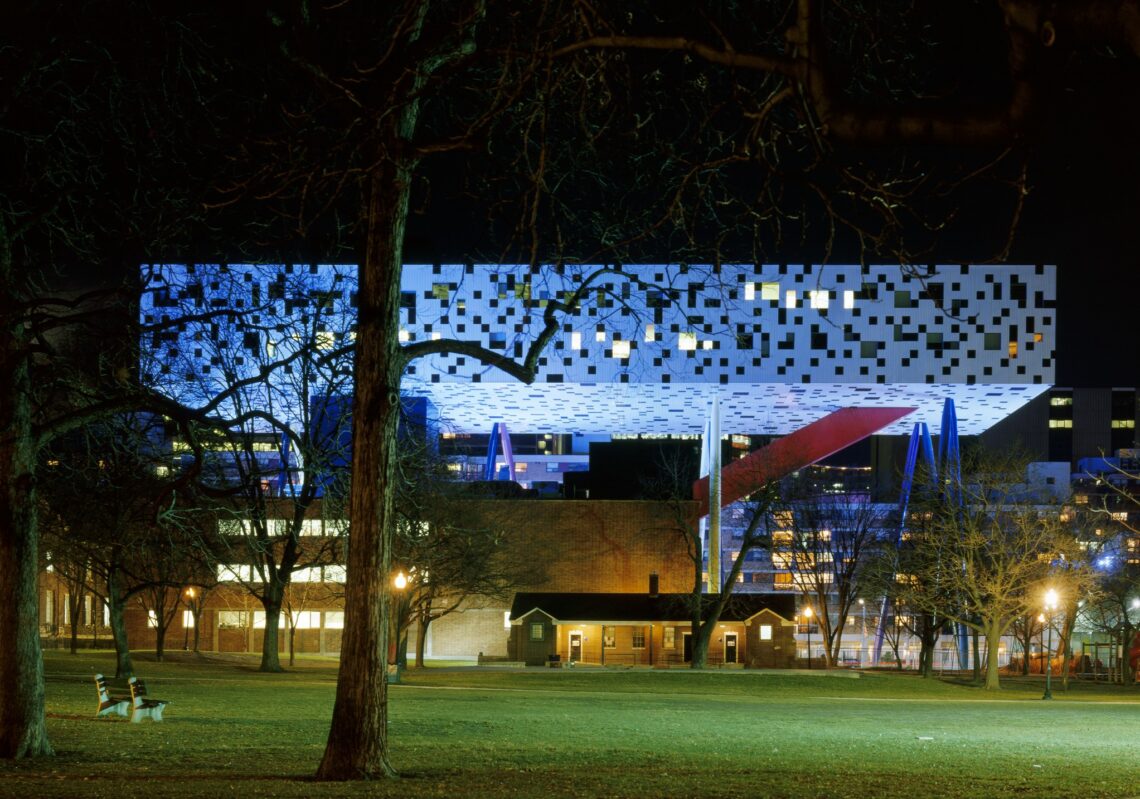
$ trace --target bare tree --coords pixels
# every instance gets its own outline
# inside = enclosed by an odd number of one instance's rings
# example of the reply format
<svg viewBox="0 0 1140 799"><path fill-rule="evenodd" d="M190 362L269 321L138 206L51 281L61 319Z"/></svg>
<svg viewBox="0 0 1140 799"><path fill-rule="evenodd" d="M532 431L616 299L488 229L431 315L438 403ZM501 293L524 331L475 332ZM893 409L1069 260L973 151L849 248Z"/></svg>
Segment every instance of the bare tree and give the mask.
<svg viewBox="0 0 1140 799"><path fill-rule="evenodd" d="M875 556L890 516L865 493L812 493L807 496L796 496L793 489L787 489L772 517L770 548L773 567L791 572L793 585L813 602L825 645L826 667L836 665L846 622L861 593L865 593L862 578L870 559Z"/></svg>
<svg viewBox="0 0 1140 799"><path fill-rule="evenodd" d="M200 429L196 435L207 463L191 462L199 488L218 499L220 529L213 539L215 554L236 565L227 572L262 604L266 616L260 670L280 672L278 623L293 574L338 563L345 525L330 517L325 524L312 514L340 506L334 492L342 488L349 454L348 440L352 315L347 310L356 287L355 269L343 267L269 267L250 265L189 265L148 270L144 312L148 324L160 325L168 318L178 319L178 334L156 333L143 366L144 377L188 407L213 408L213 429Z"/></svg>
<svg viewBox="0 0 1140 799"><path fill-rule="evenodd" d="M916 610L965 625L983 637L986 649L985 688L993 690L1000 688L998 662L999 642L1016 620L1043 606L1046 590L1051 587L1064 597L1080 593L1088 579L1087 569L1065 567L1066 563L1077 562L1081 551L1070 527L1060 520L1060 506L1047 497L1039 496L1026 485L1024 462L978 458L957 477L943 498L922 502L918 511L911 514L908 529L910 545L899 550L897 568L900 598Z"/></svg>

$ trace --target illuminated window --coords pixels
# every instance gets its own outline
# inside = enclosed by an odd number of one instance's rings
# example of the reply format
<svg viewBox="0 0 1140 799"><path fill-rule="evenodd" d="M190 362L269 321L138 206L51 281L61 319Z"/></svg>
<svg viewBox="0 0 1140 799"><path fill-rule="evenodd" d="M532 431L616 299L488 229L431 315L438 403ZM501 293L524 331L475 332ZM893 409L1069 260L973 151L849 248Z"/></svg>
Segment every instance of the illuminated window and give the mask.
<svg viewBox="0 0 1140 799"><path fill-rule="evenodd" d="M773 629L772 625L759 625L759 639L762 641L768 641L773 639Z"/></svg>
<svg viewBox="0 0 1140 799"><path fill-rule="evenodd" d="M1054 396L1050 398L1050 406L1071 406L1073 403L1073 398L1070 396Z"/></svg>
<svg viewBox="0 0 1140 799"><path fill-rule="evenodd" d="M665 627L663 631L663 648L671 649L675 648L675 627Z"/></svg>
<svg viewBox="0 0 1140 799"><path fill-rule="evenodd" d="M503 616L503 625L504 629L508 630L511 628L510 617L510 611L504 611Z"/></svg>
<svg viewBox="0 0 1140 799"><path fill-rule="evenodd" d="M234 629L239 628L243 629L248 626L248 611L219 611L217 617L217 625L219 629Z"/></svg>
<svg viewBox="0 0 1140 799"><path fill-rule="evenodd" d="M796 292L793 290L787 290L785 294L785 307L790 309L797 307Z"/></svg>
<svg viewBox="0 0 1140 799"><path fill-rule="evenodd" d="M432 288L432 297L439 300L446 301L449 296L449 285L445 283L433 283Z"/></svg>
<svg viewBox="0 0 1140 799"><path fill-rule="evenodd" d="M1008 355L1012 358L1016 358L1018 354L1018 345L1016 341L1010 341L1008 344Z"/></svg>
<svg viewBox="0 0 1140 799"><path fill-rule="evenodd" d="M182 614L182 621L183 627L188 629L195 627L195 621L193 612L189 610L184 610Z"/></svg>
<svg viewBox="0 0 1140 799"><path fill-rule="evenodd" d="M295 629L301 630L308 629L320 629L320 612L316 611L298 611L291 614L291 626Z"/></svg>
<svg viewBox="0 0 1140 799"><path fill-rule="evenodd" d="M696 333L692 332L680 332L678 338L678 349L682 351L695 351L697 348L697 340Z"/></svg>
<svg viewBox="0 0 1140 799"><path fill-rule="evenodd" d="M625 340L614 340L612 347L612 357L616 359L628 359L630 356L630 342Z"/></svg>
<svg viewBox="0 0 1140 799"><path fill-rule="evenodd" d="M315 345L317 349L322 350L332 349L335 343L335 337L332 332L324 331L318 331L315 336Z"/></svg>
<svg viewBox="0 0 1140 799"><path fill-rule="evenodd" d="M606 332L602 330L598 330L595 334L595 341L605 343L607 337Z"/></svg>
<svg viewBox="0 0 1140 799"><path fill-rule="evenodd" d="M253 625L254 629L265 629L266 625L266 613L263 611L253 611ZM286 620L285 617L284 612L279 614L278 623L279 629L284 629Z"/></svg>
<svg viewBox="0 0 1140 799"><path fill-rule="evenodd" d="M787 572L778 572L773 575L773 588L776 590L792 590L794 587L792 575Z"/></svg>
<svg viewBox="0 0 1140 799"><path fill-rule="evenodd" d="M744 290L744 299L747 301L751 301L755 299L755 284L752 282L746 282Z"/></svg>
<svg viewBox="0 0 1140 799"><path fill-rule="evenodd" d="M1064 419L1049 419L1049 428L1072 428L1072 420Z"/></svg>
<svg viewBox="0 0 1140 799"><path fill-rule="evenodd" d="M843 294L843 309L853 309L855 306L855 292L852 290L845 290Z"/></svg>
<svg viewBox="0 0 1140 799"><path fill-rule="evenodd" d="M1111 512L1110 515L1113 520L1124 522L1128 520L1128 511L1117 511L1115 512Z"/></svg>
<svg viewBox="0 0 1140 799"><path fill-rule="evenodd" d="M709 350L713 349L714 343L710 338L710 340L706 340L702 342L702 348L705 350Z"/></svg>
<svg viewBox="0 0 1140 799"><path fill-rule="evenodd" d="M147 628L156 628L158 625L158 618L155 610L147 610ZM65 603L65 615L66 617L66 605ZM65 617L65 623L67 620Z"/></svg>
<svg viewBox="0 0 1140 799"><path fill-rule="evenodd" d="M398 334L398 341L401 343L408 343L411 339L411 335L409 331L404 328L400 328Z"/></svg>
<svg viewBox="0 0 1140 799"><path fill-rule="evenodd" d="M632 633L632 648L636 649L645 648L645 628L640 626L638 627L634 627Z"/></svg>
<svg viewBox="0 0 1140 799"><path fill-rule="evenodd" d="M616 647L616 634L614 626L603 626L603 644L604 648L612 648Z"/></svg>
<svg viewBox="0 0 1140 799"><path fill-rule="evenodd" d="M644 335L644 341L651 344L655 339L655 325L651 323L646 325Z"/></svg>
<svg viewBox="0 0 1140 799"><path fill-rule="evenodd" d="M530 624L530 641L543 641L545 636L545 628L542 622L534 622Z"/></svg>
<svg viewBox="0 0 1140 799"><path fill-rule="evenodd" d="M810 307L814 309L827 309L829 306L829 292L825 290L811 290L809 294Z"/></svg>
<svg viewBox="0 0 1140 799"><path fill-rule="evenodd" d="M1135 420L1129 419L1115 419L1111 421L1111 427L1117 429L1135 429Z"/></svg>
<svg viewBox="0 0 1140 799"><path fill-rule="evenodd" d="M324 614L324 625L325 629L343 629L344 625L344 615L343 611L326 611Z"/></svg>
<svg viewBox="0 0 1140 799"><path fill-rule="evenodd" d="M761 284L761 300L778 301L779 299L779 284L774 282L766 282Z"/></svg>
<svg viewBox="0 0 1140 799"><path fill-rule="evenodd" d="M572 332L571 335L571 340L570 345L572 350L577 350L581 349L582 343L582 337L580 332Z"/></svg>

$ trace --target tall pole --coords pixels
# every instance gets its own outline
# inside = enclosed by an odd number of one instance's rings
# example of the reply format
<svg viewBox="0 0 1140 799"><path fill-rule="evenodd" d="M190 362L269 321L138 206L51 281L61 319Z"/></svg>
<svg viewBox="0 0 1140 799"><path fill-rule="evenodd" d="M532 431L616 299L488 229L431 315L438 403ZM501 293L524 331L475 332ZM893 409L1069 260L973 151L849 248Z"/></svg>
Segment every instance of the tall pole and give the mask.
<svg viewBox="0 0 1140 799"><path fill-rule="evenodd" d="M812 667L811 634L811 622L813 611L810 606L805 608L804 615L807 621L807 666L810 671Z"/></svg>
<svg viewBox="0 0 1140 799"><path fill-rule="evenodd" d="M1046 624L1048 625L1048 645L1045 653L1044 664L1046 670L1045 675L1045 690L1042 700L1050 700L1053 698L1051 692L1051 675L1052 667L1051 663L1052 641L1052 628L1055 610L1057 606L1057 591L1050 589L1046 592L1045 607L1048 612Z"/></svg>

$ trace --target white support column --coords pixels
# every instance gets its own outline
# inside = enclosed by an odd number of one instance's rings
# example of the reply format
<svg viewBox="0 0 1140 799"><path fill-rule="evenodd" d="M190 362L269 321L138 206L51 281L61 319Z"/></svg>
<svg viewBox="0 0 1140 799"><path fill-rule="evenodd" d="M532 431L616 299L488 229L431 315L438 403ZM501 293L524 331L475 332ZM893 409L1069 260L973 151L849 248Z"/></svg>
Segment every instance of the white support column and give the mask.
<svg viewBox="0 0 1140 799"><path fill-rule="evenodd" d="M721 436L718 398L715 394L711 402L709 418L705 430L701 469L701 476L709 477L709 514L707 522L707 534L702 530L702 540L706 542L708 555L708 593L719 593L722 586L721 559L721 471L722 467L721 450ZM706 526L702 519L702 528Z"/></svg>

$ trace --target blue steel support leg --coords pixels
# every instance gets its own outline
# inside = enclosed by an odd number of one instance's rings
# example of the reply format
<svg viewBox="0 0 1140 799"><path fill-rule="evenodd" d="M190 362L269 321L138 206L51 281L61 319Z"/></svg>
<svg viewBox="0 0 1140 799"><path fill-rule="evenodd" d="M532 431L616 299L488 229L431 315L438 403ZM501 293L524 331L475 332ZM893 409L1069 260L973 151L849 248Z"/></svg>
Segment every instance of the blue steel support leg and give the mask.
<svg viewBox="0 0 1140 799"><path fill-rule="evenodd" d="M502 422L497 425L499 436L501 446L507 466L508 474L507 479L514 482L516 478L515 463L512 447L506 423Z"/></svg>
<svg viewBox="0 0 1140 799"><path fill-rule="evenodd" d="M899 524L895 534L895 544L896 548L901 540L901 535L905 522L907 508L911 491L920 443L926 424L919 422L914 424L908 445L906 464L904 469L898 506L899 514ZM889 614L888 599L885 595L882 599L879 618L874 638L871 662L876 667L879 663Z"/></svg>
<svg viewBox="0 0 1140 799"><path fill-rule="evenodd" d="M484 481L492 481L496 479L495 468L495 464L497 452L497 445L499 437L499 423L494 423L492 429L489 441L486 460L483 475Z"/></svg>
<svg viewBox="0 0 1140 799"><path fill-rule="evenodd" d="M961 465L955 406L951 398L947 398L944 404L939 445L939 455L945 480L943 485L947 501L953 505L961 506L963 501L960 483L961 479ZM970 661L968 628L960 622L955 625L955 638L960 671L969 668Z"/></svg>

